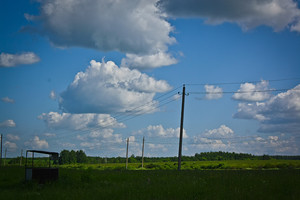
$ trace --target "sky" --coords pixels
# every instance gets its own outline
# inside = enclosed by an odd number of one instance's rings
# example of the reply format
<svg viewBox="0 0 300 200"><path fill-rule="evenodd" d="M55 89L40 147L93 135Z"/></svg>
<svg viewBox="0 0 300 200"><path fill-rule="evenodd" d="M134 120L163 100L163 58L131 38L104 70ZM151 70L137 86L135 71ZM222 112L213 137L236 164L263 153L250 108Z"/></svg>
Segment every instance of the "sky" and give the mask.
<svg viewBox="0 0 300 200"><path fill-rule="evenodd" d="M1 0L0 7L0 131L3 136L3 157L6 150L7 157L19 156L21 152L30 149L60 152L64 149L71 150L84 150L88 156L110 157L115 156L126 157L126 139L129 138L129 155L141 156L143 136L145 140L145 156L178 156L178 148L183 84L186 90L183 135L183 155L193 155L197 153L213 151L223 151L261 155L300 155L300 1L290 0L204 0L200 1L192 0L108 0Z"/></svg>

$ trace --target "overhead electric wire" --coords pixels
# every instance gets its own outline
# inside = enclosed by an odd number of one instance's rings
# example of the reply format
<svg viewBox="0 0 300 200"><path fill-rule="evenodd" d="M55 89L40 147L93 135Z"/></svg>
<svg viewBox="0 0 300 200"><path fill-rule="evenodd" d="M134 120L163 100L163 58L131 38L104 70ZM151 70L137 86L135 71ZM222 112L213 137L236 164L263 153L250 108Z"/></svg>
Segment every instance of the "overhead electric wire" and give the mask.
<svg viewBox="0 0 300 200"><path fill-rule="evenodd" d="M249 83L260 83L261 81L274 82L289 81L296 80L300 80L300 78L284 78L282 79L272 79L268 80L252 81L235 82L228 82L212 83L188 83L184 85L189 86L197 86L214 85L235 85Z"/></svg>
<svg viewBox="0 0 300 200"><path fill-rule="evenodd" d="M277 92L287 91L290 90L299 91L300 89L269 89L267 90L257 90L241 91L230 91L214 92L189 92L189 94L226 94L243 93L260 93Z"/></svg>
<svg viewBox="0 0 300 200"><path fill-rule="evenodd" d="M145 114L150 113L150 112L159 108L163 106L173 102L180 98L180 97L173 98L175 94L174 92L173 94L168 96L168 98L166 98L163 100L162 101L168 100L168 99L172 98L172 100L166 102L149 110L141 112L142 111L136 112L134 113L136 114L131 114L124 117L126 118L119 120L121 119L115 118L117 120L104 126L101 126L90 129L82 130L75 130L70 133L62 135L59 139L64 138L70 136L75 134L73 133L79 133L77 132L84 133L80 135L82 135L88 132L96 131L96 130L109 128L109 127L114 125L116 123L121 123L127 121ZM57 139L57 138L58 137L54 138ZM164 94L163 96L165 96Z"/></svg>

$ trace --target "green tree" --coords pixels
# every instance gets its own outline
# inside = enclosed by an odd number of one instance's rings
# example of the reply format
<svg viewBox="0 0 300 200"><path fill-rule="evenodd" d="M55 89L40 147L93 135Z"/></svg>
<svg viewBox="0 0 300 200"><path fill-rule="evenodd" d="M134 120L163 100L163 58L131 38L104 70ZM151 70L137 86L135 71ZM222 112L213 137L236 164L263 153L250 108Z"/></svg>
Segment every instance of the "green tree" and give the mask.
<svg viewBox="0 0 300 200"><path fill-rule="evenodd" d="M71 149L69 159L69 163L73 163L71 164L77 163L77 160L76 153L73 149L72 151Z"/></svg>
<svg viewBox="0 0 300 200"><path fill-rule="evenodd" d="M80 151L76 151L76 157L77 163L86 163L87 161L87 157L84 151L82 150L78 150Z"/></svg>
<svg viewBox="0 0 300 200"><path fill-rule="evenodd" d="M60 165L65 164L69 164L70 162L70 152L68 150L64 150L60 152L59 160L59 164L62 164Z"/></svg>

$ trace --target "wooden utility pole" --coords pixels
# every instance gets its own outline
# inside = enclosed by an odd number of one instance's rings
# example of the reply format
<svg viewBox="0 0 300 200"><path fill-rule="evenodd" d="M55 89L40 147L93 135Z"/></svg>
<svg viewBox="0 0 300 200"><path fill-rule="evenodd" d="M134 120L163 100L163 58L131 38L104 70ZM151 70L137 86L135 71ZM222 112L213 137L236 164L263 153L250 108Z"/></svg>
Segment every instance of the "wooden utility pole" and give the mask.
<svg viewBox="0 0 300 200"><path fill-rule="evenodd" d="M22 165L22 159L23 149L21 149L20 164L21 167Z"/></svg>
<svg viewBox="0 0 300 200"><path fill-rule="evenodd" d="M4 161L4 167L6 164L6 160L7 148L5 148L5 152Z"/></svg>
<svg viewBox="0 0 300 200"><path fill-rule="evenodd" d="M3 135L1 133L1 147L0 160L0 167L2 164L2 147Z"/></svg>
<svg viewBox="0 0 300 200"><path fill-rule="evenodd" d="M178 162L178 171L182 170L181 169L181 162L182 150L182 146L183 132L183 128L184 112L185 96L186 95L185 92L185 85L183 85L182 96L182 102L181 115L180 130L179 145Z"/></svg>
<svg viewBox="0 0 300 200"><path fill-rule="evenodd" d="M127 138L127 144L126 157L126 171L128 167L128 152L129 142L129 138Z"/></svg>
<svg viewBox="0 0 300 200"><path fill-rule="evenodd" d="M144 161L144 138L143 136L143 140L142 151L142 167L143 169Z"/></svg>

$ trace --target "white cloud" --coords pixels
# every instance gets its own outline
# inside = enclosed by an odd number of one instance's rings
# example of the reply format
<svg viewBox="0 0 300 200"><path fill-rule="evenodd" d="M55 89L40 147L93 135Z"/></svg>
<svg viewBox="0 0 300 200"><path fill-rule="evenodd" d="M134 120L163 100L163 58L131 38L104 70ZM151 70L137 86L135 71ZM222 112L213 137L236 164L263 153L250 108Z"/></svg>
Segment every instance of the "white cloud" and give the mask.
<svg viewBox="0 0 300 200"><path fill-rule="evenodd" d="M258 26L264 25L272 27L276 32L290 26L292 31L299 31L300 11L296 2L292 0L249 0L245 1L237 0L204 0L200 1L194 0L187 0L183 1L179 0L160 0L158 3L158 7L173 17L199 17L205 19L207 24L220 24L226 22L235 23L242 27L245 30L251 29Z"/></svg>
<svg viewBox="0 0 300 200"><path fill-rule="evenodd" d="M212 150L217 151L227 151L233 148L229 140L234 137L234 131L230 128L225 125L221 125L220 127L215 129L207 130L201 134L197 135L192 138L191 139L192 146L196 147L198 149L209 149L210 152Z"/></svg>
<svg viewBox="0 0 300 200"><path fill-rule="evenodd" d="M9 120L4 121L0 123L0 127L5 127L3 128L12 127L16 127L16 123L14 121L9 119Z"/></svg>
<svg viewBox="0 0 300 200"><path fill-rule="evenodd" d="M78 113L106 113L129 112L138 107L140 108L134 111L145 112L154 112L158 102L154 101L153 98L157 92L165 92L171 89L171 88L167 82L163 80L158 81L151 77L136 70L132 70L123 67L119 68L114 62L110 61L106 62L102 61L102 63L92 60L89 67L87 68L85 72L80 72L75 76L74 80L65 91L61 93L60 106L65 112ZM153 102L145 106L140 106L151 101Z"/></svg>
<svg viewBox="0 0 300 200"><path fill-rule="evenodd" d="M49 95L50 99L55 100L56 98L56 94L54 90L52 90Z"/></svg>
<svg viewBox="0 0 300 200"><path fill-rule="evenodd" d="M56 137L56 134L54 133L45 133L44 135L47 137Z"/></svg>
<svg viewBox="0 0 300 200"><path fill-rule="evenodd" d="M78 114L62 113L62 114L55 112L51 112L47 113L44 113L37 118L44 120L45 124L46 123L49 128L60 129L80 130L98 127L99 128L106 128L110 127L117 128L122 128L126 126L122 123L118 123L115 118L114 118L107 114L95 114L91 113L83 114Z"/></svg>
<svg viewBox="0 0 300 200"><path fill-rule="evenodd" d="M157 52L159 53L148 55L142 55L130 54L126 54L126 58L122 59L122 63L121 65L122 67L137 68L143 69L148 68L157 68L162 66L166 66L170 65L175 64L178 62L175 58L173 58L171 54L164 52Z"/></svg>
<svg viewBox="0 0 300 200"><path fill-rule="evenodd" d="M298 22L298 23L292 26L291 29L293 31L300 32L300 22Z"/></svg>
<svg viewBox="0 0 300 200"><path fill-rule="evenodd" d="M138 130L138 134L146 135L150 137L154 137L169 138L179 138L180 133L180 129L179 127L175 129L173 128L165 128L161 125L151 125L146 128L147 129L143 129L139 131ZM188 137L185 130L183 128L183 138L187 138Z"/></svg>
<svg viewBox="0 0 300 200"><path fill-rule="evenodd" d="M3 51L0 55L0 67L13 67L19 65L21 65L32 64L40 61L40 59L37 55L32 52L27 52L20 54L15 54L3 53Z"/></svg>
<svg viewBox="0 0 300 200"><path fill-rule="evenodd" d="M61 47L69 47L76 46L91 48L103 51L118 51L129 54L128 61L137 67L130 55L135 53L135 57L141 57L159 54L161 52L167 55L168 45L173 44L176 40L169 35L173 30L172 26L166 21L163 13L155 6L156 0L109 0L111 1L103 0L70 0L46 0L41 2L40 16L34 16L25 13L26 20L37 21L36 25L39 26L34 30L43 35L47 36L54 45ZM175 58L159 58L157 64L151 63L147 67L155 67L160 63L163 65L173 64ZM27 27L30 31L33 31L34 27ZM146 63L142 63L144 68Z"/></svg>
<svg viewBox="0 0 300 200"><path fill-rule="evenodd" d="M6 103L11 103L11 104L15 103L14 99L12 99L8 97L4 97L0 99L2 100L0 101L2 101Z"/></svg>
<svg viewBox="0 0 300 200"><path fill-rule="evenodd" d="M263 101L270 98L271 97L270 93L264 92L260 92L263 91L268 90L269 83L266 81L262 80L261 82L256 84L257 85L250 83L245 83L240 85L240 89L231 97L236 100L249 101ZM259 92L253 92L255 91L261 91Z"/></svg>
<svg viewBox="0 0 300 200"><path fill-rule="evenodd" d="M243 152L250 152L257 155L269 154L282 155L298 155L299 153L299 148L297 142L293 136L287 137L283 136L271 135L264 138L265 137L256 137L252 139L248 139L243 143L239 143L235 144L237 150L238 149Z"/></svg>
<svg viewBox="0 0 300 200"><path fill-rule="evenodd" d="M166 152L168 151L168 149L165 145L159 144L153 144L149 143L151 144L147 144L147 146L151 152L155 151Z"/></svg>
<svg viewBox="0 0 300 200"><path fill-rule="evenodd" d="M17 144L9 141L7 141L4 143L4 147L8 149L10 151L16 151L18 147L17 148Z"/></svg>
<svg viewBox="0 0 300 200"><path fill-rule="evenodd" d="M205 98L210 100L211 99L217 99L222 98L223 94L223 92L222 88L221 88L217 86L209 85L205 85L206 94Z"/></svg>
<svg viewBox="0 0 300 200"><path fill-rule="evenodd" d="M266 101L262 103L249 103L247 104L243 103L239 104L238 112L234 116L235 118L246 119L254 119L260 121L260 125L259 132L275 132L290 133L294 133L298 134L300 131L300 85L297 85L296 87L286 92L280 93Z"/></svg>
<svg viewBox="0 0 300 200"><path fill-rule="evenodd" d="M219 128L210 130L206 130L203 134L204 136L209 137L214 137L214 138L218 137L223 138L230 137L234 136L234 131L230 128L225 125L221 125Z"/></svg>
<svg viewBox="0 0 300 200"><path fill-rule="evenodd" d="M124 142L123 137L119 134L115 134L113 129L104 129L100 130L95 130L86 135L77 135L77 139L81 141L80 144L81 147L87 148L91 150L93 149L97 149L105 147L106 152L107 151L112 151L118 149L120 152L120 144ZM134 141L134 138L131 138L132 142Z"/></svg>
<svg viewBox="0 0 300 200"><path fill-rule="evenodd" d="M19 136L10 134L7 134L6 136L7 140L14 141L20 140Z"/></svg>
<svg viewBox="0 0 300 200"><path fill-rule="evenodd" d="M47 149L49 146L47 141L46 140L42 140L37 136L34 137L34 138L24 143L26 146L30 146L31 148L38 149Z"/></svg>

